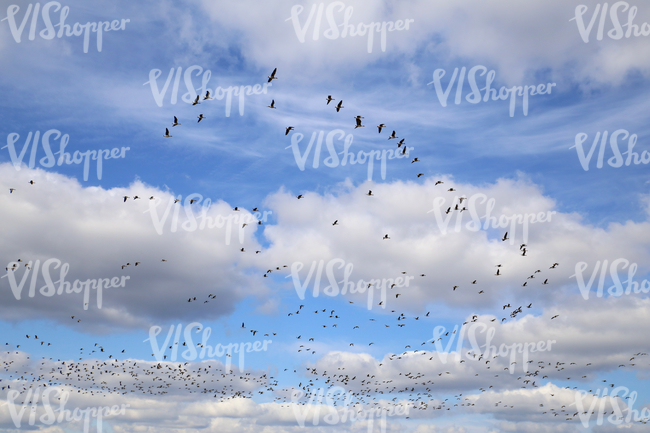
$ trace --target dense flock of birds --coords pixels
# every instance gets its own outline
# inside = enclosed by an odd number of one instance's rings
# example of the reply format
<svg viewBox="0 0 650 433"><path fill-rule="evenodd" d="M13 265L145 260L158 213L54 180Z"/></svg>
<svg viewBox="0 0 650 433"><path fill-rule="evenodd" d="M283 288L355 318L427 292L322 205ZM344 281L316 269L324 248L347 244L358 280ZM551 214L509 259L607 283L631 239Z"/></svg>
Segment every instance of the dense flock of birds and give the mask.
<svg viewBox="0 0 650 433"><path fill-rule="evenodd" d="M342 386L354 397L352 403L374 407L404 400L415 410L448 410L475 405L476 397L459 394L443 400L434 398L437 385L448 392L458 375L476 378L477 389L483 393L506 389L504 385L519 366L522 375L516 378L523 388L542 388L544 379L588 381L596 378L596 374L577 377L576 373L586 367L594 368L591 362L581 367L575 362L553 361L553 352L537 353L524 368L519 361L509 362L508 356L467 353L475 363L450 357L447 362L441 362L432 346L447 337L454 339L457 330L446 332L441 338L422 341L410 328L431 318L429 312L421 316L410 317L394 309L376 319L347 328L337 326L343 322L343 312L307 306L307 300L291 310L284 319L291 322L291 329L301 330L292 336L301 344L295 348L298 353L312 357L316 356L317 336L308 336L310 323L329 330L346 347L375 345L375 341L362 340L356 336L364 327L378 337L387 328L401 329L400 339L407 343L403 352L387 355L384 362L376 361L368 373L346 373L346 366L342 361L326 370L315 367L311 358L303 362L308 365L301 374L307 378L296 386L280 387L279 372L239 371L234 365L228 370L221 361L175 362L165 360L161 362L127 359L126 349L107 350L100 342L89 348L80 348L78 361L41 357L38 372L29 371L34 364L25 354L35 346L52 347L51 343L30 335L20 344L6 342L7 354L0 359L4 370L4 378L0 378L0 389L16 389L22 394L35 387L65 386L85 395L131 394L160 395L204 394L219 401L269 394L286 408L295 403L304 404L324 387ZM471 292L475 296L486 294L494 284L492 279L507 274L506 265L495 264L495 273L491 275L474 275L448 289L455 293ZM521 286L526 288L547 285L559 263L554 262L545 270L530 268ZM514 307L508 302L489 321L502 323L533 307L532 302ZM540 404L539 414L576 420L579 413L565 406L549 407ZM397 289L393 283L389 289L395 300L407 301L412 294L408 287ZM628 369L647 359L647 353L637 352L618 368ZM407 371L419 355L429 361L426 371ZM387 140L395 139L403 155L408 153L405 141L393 130ZM31 261L26 263L20 258L6 267L6 272L14 272L23 265L31 270ZM494 405L514 410L519 402L516 395ZM461 196L445 213L466 211L463 202L467 197ZM265 330L248 329L252 335L277 336L278 332L272 326ZM288 265L270 266L262 277L268 277L272 272L285 271ZM435 285L424 273L416 272L421 285ZM354 129L363 128L363 116L356 115ZM528 244L519 244L520 257L527 257ZM209 294L206 299L199 299L204 305L216 299L217 295ZM291 397L296 389L304 393L298 402ZM479 321L479 315L473 313L465 325ZM337 113L344 109L343 99L334 104ZM345 395L334 398L334 406L343 404ZM268 78L268 82L278 79L276 67ZM142 199L136 195L122 197L123 201ZM332 226L345 225L344 218L333 221ZM108 355L108 360L88 359L102 354ZM329 94L325 100L327 105L337 100ZM387 125L381 122L377 127L379 135ZM285 136L295 130L294 126L286 126ZM181 126L175 115L171 127ZM190 296L186 303L197 302L197 296ZM212 100L209 90L201 100ZM201 101L198 95L191 105L200 105ZM274 98L268 108L278 109ZM172 138L167 127L163 137ZM132 264L128 262L120 265L123 270ZM207 118L199 113L197 123ZM144 261L134 261L132 266L140 266ZM392 240L387 232L381 239ZM509 240L507 231L500 240ZM8 193L13 194L18 189L11 187ZM555 320L560 315L554 314L548 320ZM601 380L612 388L616 384ZM439 179L433 187L445 183ZM368 284L368 290L380 288ZM370 189L366 196L375 197ZM420 162L416 156L410 163ZM242 322L241 330L248 330ZM301 193L296 199L306 198Z"/></svg>

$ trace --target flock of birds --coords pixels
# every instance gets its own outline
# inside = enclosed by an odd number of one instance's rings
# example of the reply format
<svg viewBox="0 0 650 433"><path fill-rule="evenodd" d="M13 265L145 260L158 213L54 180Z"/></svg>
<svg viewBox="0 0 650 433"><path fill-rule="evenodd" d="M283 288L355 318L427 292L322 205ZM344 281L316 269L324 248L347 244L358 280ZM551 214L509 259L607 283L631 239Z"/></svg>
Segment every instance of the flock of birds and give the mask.
<svg viewBox="0 0 650 433"><path fill-rule="evenodd" d="M441 362L432 346L447 337L454 338L455 330L448 332L439 338L421 341L417 336L425 322L433 324L430 313L411 317L395 309L386 310L381 316L353 326L343 325L352 321L342 311L306 305L311 301L304 301L284 317L289 329L300 329L300 334L294 335L297 353L309 356L302 372L292 371L306 378L296 386L280 387L280 371L236 371L236 366L226 370L224 362L172 362L165 359L161 362L126 359L126 349L105 350L106 344L97 343L89 349L80 348L78 361L41 357L38 371L29 371L31 362L17 349L32 350L31 344L39 343L44 347L54 347L36 336L26 335L27 344L5 344L9 349L1 361L5 377L0 379L0 389L16 389L22 394L38 386L66 386L83 395L137 394L152 395L194 393L222 401L268 394L285 408L297 403L291 393L296 390L303 391L302 405L324 387L341 386L350 391L356 405L385 408L405 401L414 410L450 410L476 405L476 399L458 394L443 400L435 398L434 394L441 390L450 394L455 380L467 376L481 393L497 392L519 381L521 388L544 388L544 379L585 381L595 379L597 372L576 378L576 373L587 367L596 368L591 362L581 367L575 362L559 362L552 352L536 353L520 376L511 375L523 361L509 362L508 357L467 352L474 362L459 361ZM329 340L334 337L346 347L372 346L377 343L361 336L378 335L392 327L406 344L403 352L386 355L383 362L375 361L369 372L356 370L339 361L338 366L321 369L312 362L321 343L309 326L318 324L318 329L330 328ZM497 286L492 278L506 275L506 267L499 262L493 275L468 276L467 280L450 287L453 293L467 293L479 297ZM513 307L514 302L508 302L493 314L483 314L502 323L533 307L533 301ZM396 289L396 284L392 284L390 303L406 305L417 297L416 285ZM549 285L549 279L542 270L533 268L526 272L522 287L530 288L539 281L539 286ZM563 406L547 407L540 403L539 415L566 416L566 420L577 420L578 413ZM243 322L240 330L269 337L281 335L276 322L266 330L248 329ZM648 353L638 352L618 368L634 368L638 363ZM418 285L432 287L436 285L435 278L417 271ZM204 299L200 296L189 296L187 303L201 302L206 304L217 299L217 295L211 293ZM510 409L517 409L518 400L515 396L494 405ZM467 211L462 202L467 198L460 197L459 202L451 205L445 213ZM417 357L430 361L417 371L407 371ZM289 265L270 266L263 275L266 279L271 273L285 270ZM528 257L529 245L520 243L518 250L522 257ZM482 316L473 313L463 324L477 323ZM403 154L408 153L404 137L396 144ZM363 128L363 116L356 115L354 129ZM343 99L334 105L337 113L344 109ZM15 272L22 260L18 259L7 271ZM268 78L268 82L278 79L276 67ZM341 218L334 221L331 226L341 226L346 222ZM137 196L122 196L123 201L142 199ZM381 122L377 127L379 135L388 126ZM334 405L342 405L344 400L343 396L335 398ZM400 139L394 129L387 140ZM182 125L175 115L171 127ZM285 136L295 129L292 125L285 128ZM327 95L326 106L337 100ZM547 268L552 270L560 266L556 261ZM108 360L86 359L102 355ZM202 100L212 100L209 90ZM274 98L268 108L277 109ZM120 265L123 270L132 264L128 262ZM172 138L167 127L164 137ZM509 240L507 231L500 240ZM201 103L198 95L192 105ZM206 118L199 114L197 124ZM381 239L391 240L387 232ZM142 265L143 261L134 261L134 266ZM368 290L378 288L369 283ZM369 190L367 196L374 197L373 191ZM420 162L416 156L410 163ZM434 186L445 183L439 179ZM559 318L554 313L549 320ZM11 195L17 188L10 188ZM305 198L301 193L296 199Z"/></svg>

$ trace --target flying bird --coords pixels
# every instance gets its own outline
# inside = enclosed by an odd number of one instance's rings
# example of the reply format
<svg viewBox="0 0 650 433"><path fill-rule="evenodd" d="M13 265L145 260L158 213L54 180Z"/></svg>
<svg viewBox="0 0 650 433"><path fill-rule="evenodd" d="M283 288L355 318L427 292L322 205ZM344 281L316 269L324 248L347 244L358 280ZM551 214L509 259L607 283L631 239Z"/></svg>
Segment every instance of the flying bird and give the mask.
<svg viewBox="0 0 650 433"><path fill-rule="evenodd" d="M339 112L341 108L346 108L342 105L343 101L342 100L337 104L336 108L335 106L337 112Z"/></svg>
<svg viewBox="0 0 650 433"><path fill-rule="evenodd" d="M294 130L294 127L290 126L286 128L285 136L289 134L288 133L292 130Z"/></svg>
<svg viewBox="0 0 650 433"><path fill-rule="evenodd" d="M277 68L275 68L270 76L266 77L268 78L268 83L269 83L274 79L278 79L275 75L277 71Z"/></svg>
<svg viewBox="0 0 650 433"><path fill-rule="evenodd" d="M268 106L268 108L272 108L273 109L277 108L276 106L275 108L274 101L273 99L271 105Z"/></svg>

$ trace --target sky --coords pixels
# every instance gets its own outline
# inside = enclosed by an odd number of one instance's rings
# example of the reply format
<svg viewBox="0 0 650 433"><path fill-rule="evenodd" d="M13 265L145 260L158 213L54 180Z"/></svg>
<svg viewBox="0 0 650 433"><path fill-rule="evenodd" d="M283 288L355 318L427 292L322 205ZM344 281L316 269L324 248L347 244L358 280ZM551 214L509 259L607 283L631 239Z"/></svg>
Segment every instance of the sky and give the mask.
<svg viewBox="0 0 650 433"><path fill-rule="evenodd" d="M460 0L344 1L152 1L34 2L0 1L0 262L0 432L46 432L385 432L448 433L645 432L650 418L650 193L647 172L650 161L650 8L642 2Z"/></svg>

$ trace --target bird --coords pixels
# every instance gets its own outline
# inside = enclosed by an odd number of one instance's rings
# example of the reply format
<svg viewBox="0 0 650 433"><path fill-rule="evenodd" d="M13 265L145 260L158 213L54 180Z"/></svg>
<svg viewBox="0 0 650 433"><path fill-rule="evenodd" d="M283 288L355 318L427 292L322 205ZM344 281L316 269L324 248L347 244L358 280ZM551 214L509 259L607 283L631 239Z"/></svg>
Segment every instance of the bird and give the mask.
<svg viewBox="0 0 650 433"><path fill-rule="evenodd" d="M553 269L557 267L559 264L560 263L555 263L548 269Z"/></svg>
<svg viewBox="0 0 650 433"><path fill-rule="evenodd" d="M541 284L545 285L548 284L548 279L544 279L546 280Z"/></svg>
<svg viewBox="0 0 650 433"><path fill-rule="evenodd" d="M417 176L418 178L424 175L424 173L419 173Z"/></svg>
<svg viewBox="0 0 650 433"><path fill-rule="evenodd" d="M361 119L364 117L358 116L354 119L356 119L356 124L355 129L356 129L360 127L364 127L366 126L361 124Z"/></svg>
<svg viewBox="0 0 650 433"><path fill-rule="evenodd" d="M420 161L417 157L415 158L414 159L411 163L418 162Z"/></svg>
<svg viewBox="0 0 650 433"><path fill-rule="evenodd" d="M171 138L173 136L169 135L169 131L168 128L166 128L166 132L164 136L163 134L163 137Z"/></svg>
<svg viewBox="0 0 650 433"><path fill-rule="evenodd" d="M383 124L381 124L377 126L379 134L380 132L381 134L381 131L386 125L382 123Z"/></svg>
<svg viewBox="0 0 650 433"><path fill-rule="evenodd" d="M436 186L439 184L443 184L445 182L441 181L438 181L433 185Z"/></svg>
<svg viewBox="0 0 650 433"><path fill-rule="evenodd" d="M205 100L209 100L214 98L210 97L210 91L208 90L207 92L206 90L206 94L204 98L202 99Z"/></svg>
<svg viewBox="0 0 650 433"><path fill-rule="evenodd" d="M241 329L245 329L245 325L243 321L242 324Z"/></svg>
<svg viewBox="0 0 650 433"><path fill-rule="evenodd" d="M11 194L12 192L13 194L13 191L17 190L14 188L9 188Z"/></svg>
<svg viewBox="0 0 650 433"><path fill-rule="evenodd" d="M398 143L398 147L401 147L402 144L406 144L404 143L405 139L403 137Z"/></svg>
<svg viewBox="0 0 650 433"><path fill-rule="evenodd" d="M338 225L338 220L335 220L333 224L331 225Z"/></svg>
<svg viewBox="0 0 650 433"><path fill-rule="evenodd" d="M289 134L288 133L292 130L294 130L294 127L290 126L286 128L285 136Z"/></svg>
<svg viewBox="0 0 650 433"><path fill-rule="evenodd" d="M325 100L327 100L327 104L325 105L329 105L330 102L334 100L335 99L330 96L332 95L328 95L327 99Z"/></svg>
<svg viewBox="0 0 650 433"><path fill-rule="evenodd" d="M129 197L130 198L129 196L125 196L123 197L124 201L125 203Z"/></svg>
<svg viewBox="0 0 650 433"><path fill-rule="evenodd" d="M201 113L198 117L199 121L198 119L197 123L201 121L201 120L205 118Z"/></svg>
<svg viewBox="0 0 650 433"><path fill-rule="evenodd" d="M30 180L29 183L33 185L35 182L32 180Z"/></svg>
<svg viewBox="0 0 650 433"><path fill-rule="evenodd" d="M274 101L273 99L271 105L268 106L268 108L272 108L273 109L277 108L276 106L275 108Z"/></svg>
<svg viewBox="0 0 650 433"><path fill-rule="evenodd" d="M388 137L389 141L391 139L395 139L400 138L396 136L396 132L397 131L393 130L392 135Z"/></svg>
<svg viewBox="0 0 650 433"><path fill-rule="evenodd" d="M508 238L507 236L508 232L506 232L503 237L502 240L502 241L506 241Z"/></svg>
<svg viewBox="0 0 650 433"><path fill-rule="evenodd" d="M195 100L194 101L192 105L194 105L192 106L196 105L200 104L199 100L200 96L197 95Z"/></svg>
<svg viewBox="0 0 650 433"><path fill-rule="evenodd" d="M303 195L301 194L296 197L298 199L302 199L303 197Z"/></svg>
<svg viewBox="0 0 650 433"><path fill-rule="evenodd" d="M277 71L277 68L275 68L270 76L266 77L268 78L268 83L269 83L274 79L278 79L275 75Z"/></svg>
<svg viewBox="0 0 650 433"><path fill-rule="evenodd" d="M551 319L554 319L560 316L558 315L553 316Z"/></svg>
<svg viewBox="0 0 650 433"><path fill-rule="evenodd" d="M335 106L337 112L339 112L341 108L346 108L342 105L343 103L342 99L337 105L336 108Z"/></svg>
<svg viewBox="0 0 650 433"><path fill-rule="evenodd" d="M366 195L371 196L373 196L372 192L370 189Z"/></svg>
<svg viewBox="0 0 650 433"><path fill-rule="evenodd" d="M389 239L391 238L387 235L389 234L384 234L386 235L382 238L385 239Z"/></svg>

